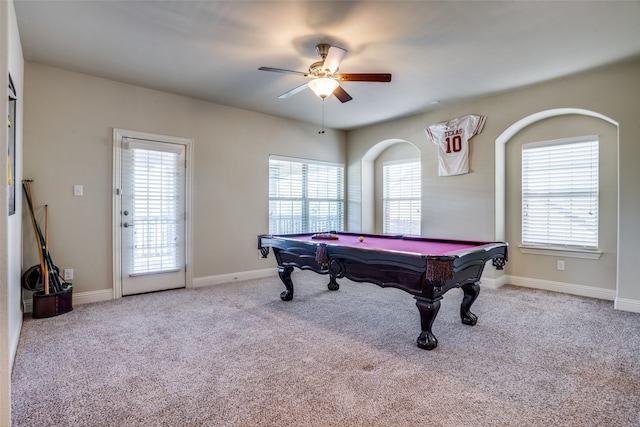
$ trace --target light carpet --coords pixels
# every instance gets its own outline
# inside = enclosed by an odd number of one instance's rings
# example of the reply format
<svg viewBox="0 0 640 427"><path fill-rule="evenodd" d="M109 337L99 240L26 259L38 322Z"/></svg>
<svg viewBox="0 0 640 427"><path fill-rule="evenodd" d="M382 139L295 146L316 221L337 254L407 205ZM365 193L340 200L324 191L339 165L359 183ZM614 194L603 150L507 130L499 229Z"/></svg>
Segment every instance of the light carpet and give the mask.
<svg viewBox="0 0 640 427"><path fill-rule="evenodd" d="M327 291L328 277L296 270L292 276L296 287L293 301L283 303L278 295L285 288L276 277L127 297L114 301L76 306L72 312L48 319L25 319L12 376L12 414L14 426L533 426L640 426L640 314L615 311L612 302L510 286L482 290L472 309L479 318L477 326L464 326L459 320L460 289L447 292L432 330L440 342L434 351L421 350L414 344L419 332L419 315L413 297L401 291L342 279L340 291Z"/></svg>

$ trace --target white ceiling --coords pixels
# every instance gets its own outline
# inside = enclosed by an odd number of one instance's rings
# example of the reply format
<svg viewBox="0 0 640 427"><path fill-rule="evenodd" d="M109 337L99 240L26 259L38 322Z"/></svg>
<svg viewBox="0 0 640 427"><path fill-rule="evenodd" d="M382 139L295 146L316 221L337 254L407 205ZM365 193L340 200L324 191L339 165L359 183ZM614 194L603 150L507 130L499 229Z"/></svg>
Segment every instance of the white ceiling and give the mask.
<svg viewBox="0 0 640 427"><path fill-rule="evenodd" d="M324 102L326 127L346 130L400 117L412 115L634 57L640 55L640 1L236 1L54 1L14 0L25 60L254 111L320 124L323 102L308 89L286 99L277 96L308 81L303 76L257 71L260 66L306 71L311 63L319 60L314 45L326 41L350 51L340 65L341 73L392 73L391 83L349 82L341 85L354 99L342 105L333 95Z"/></svg>

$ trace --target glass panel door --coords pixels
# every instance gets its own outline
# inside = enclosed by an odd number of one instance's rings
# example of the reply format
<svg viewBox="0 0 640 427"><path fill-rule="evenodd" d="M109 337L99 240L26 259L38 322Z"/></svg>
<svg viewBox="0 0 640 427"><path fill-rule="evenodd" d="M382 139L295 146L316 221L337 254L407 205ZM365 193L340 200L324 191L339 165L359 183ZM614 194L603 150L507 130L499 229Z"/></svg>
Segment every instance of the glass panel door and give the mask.
<svg viewBox="0 0 640 427"><path fill-rule="evenodd" d="M122 141L121 172L122 181L121 190L121 231L122 295L126 295L184 287L185 283L185 149L183 145L143 140L125 137Z"/></svg>

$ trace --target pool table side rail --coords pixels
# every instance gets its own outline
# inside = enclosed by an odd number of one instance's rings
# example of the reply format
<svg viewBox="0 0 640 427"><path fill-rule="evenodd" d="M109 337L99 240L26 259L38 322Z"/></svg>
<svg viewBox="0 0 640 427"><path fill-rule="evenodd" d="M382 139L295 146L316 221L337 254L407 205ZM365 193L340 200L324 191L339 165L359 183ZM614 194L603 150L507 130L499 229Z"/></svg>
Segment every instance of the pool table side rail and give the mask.
<svg viewBox="0 0 640 427"><path fill-rule="evenodd" d="M324 242L328 244L340 245L339 235L358 237L383 239L396 240L419 241L427 241L437 243L454 243L473 246L478 246L490 243L486 241L471 240L444 238L430 238L413 235L389 234L358 233L350 232L332 232L318 233L301 233L279 234L265 234L258 236L261 237L278 238L317 242ZM311 240L310 236L314 234L336 234L339 239L324 239L320 238Z"/></svg>
<svg viewBox="0 0 640 427"><path fill-rule="evenodd" d="M386 249L362 247L355 248L359 251L367 251L369 255L377 253L383 256L390 254L397 254L403 256L415 257L420 259L441 260L463 257L478 250L483 249L489 253L508 244L501 242L488 242L470 241L447 239L426 239L431 242L440 243L457 243L467 245L471 247L447 252L442 255L433 255L394 249ZM268 255L268 247L278 247L284 250L285 243L294 241L314 247L323 246L338 248L342 248L343 246L340 241L326 240L322 239L314 240L301 239L300 236L308 236L308 234L287 234L283 235L258 235L258 250L265 251ZM398 235L399 236L383 236L390 238L408 240L425 240L424 238ZM362 236L375 237L381 237L380 235L366 234L362 234ZM341 234L359 235L356 233L346 233L342 232ZM504 259L507 260L507 253L505 248ZM276 241L282 242L282 244L274 245ZM263 239L265 242L272 241L271 243L263 244ZM354 248L353 246L345 246L348 248ZM487 260L493 258L488 256ZM423 264L420 260L418 264Z"/></svg>

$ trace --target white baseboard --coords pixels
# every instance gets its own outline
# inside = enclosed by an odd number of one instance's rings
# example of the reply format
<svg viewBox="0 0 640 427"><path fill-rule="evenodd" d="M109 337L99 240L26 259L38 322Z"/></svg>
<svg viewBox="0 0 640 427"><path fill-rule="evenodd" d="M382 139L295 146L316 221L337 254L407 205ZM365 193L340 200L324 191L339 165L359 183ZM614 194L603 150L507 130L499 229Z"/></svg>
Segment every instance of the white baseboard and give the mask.
<svg viewBox="0 0 640 427"><path fill-rule="evenodd" d="M616 297L616 291L589 286L570 283L558 282L514 276L506 276L506 282L513 285L532 288L564 293L581 296L614 301Z"/></svg>
<svg viewBox="0 0 640 427"><path fill-rule="evenodd" d="M632 312L636 313L640 313L640 301L636 300L627 299L621 298L616 298L614 302L614 308L619 310Z"/></svg>
<svg viewBox="0 0 640 427"><path fill-rule="evenodd" d="M113 292L110 288L105 290L89 291L86 292L76 293L73 294L73 305L79 305L89 303L99 302L111 300L113 299Z"/></svg>
<svg viewBox="0 0 640 427"><path fill-rule="evenodd" d="M507 284L570 294L606 300L614 301L614 307L619 310L640 313L640 300L625 299L616 297L616 291L589 286L521 277L505 275L497 278L482 277L481 286L495 289ZM264 269L194 278L191 287L195 288L233 282L274 276L278 274L277 267ZM73 306L77 305L113 300L113 293L111 289L75 293L73 295ZM24 293L23 308L25 313L32 313L32 298L30 294Z"/></svg>
<svg viewBox="0 0 640 427"><path fill-rule="evenodd" d="M195 288L220 284L238 281L254 279L266 277L275 276L278 274L277 268L264 269L234 273L194 278L192 282L192 287Z"/></svg>
<svg viewBox="0 0 640 427"><path fill-rule="evenodd" d="M191 287L195 288L200 287L232 282L236 281L247 280L265 277L274 276L278 275L277 268L269 268L267 269L257 270L226 274L196 278L193 279ZM72 304L76 305L113 300L113 293L112 289L105 289L96 291L78 292L73 291ZM33 309L32 300L32 295L28 290L23 295L23 313L31 313Z"/></svg>
<svg viewBox="0 0 640 427"><path fill-rule="evenodd" d="M509 283L508 277L507 275L503 275L497 278L491 278L482 276L480 282L481 287L496 289L504 285Z"/></svg>

